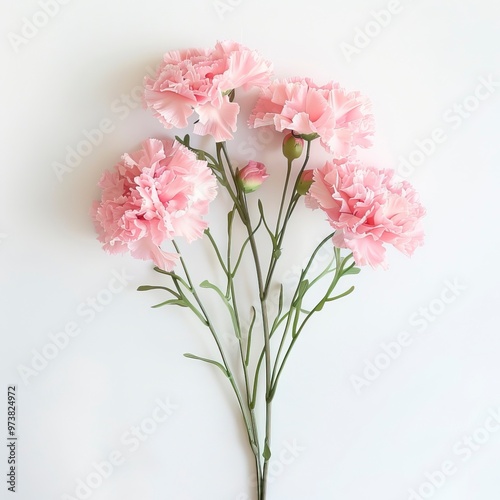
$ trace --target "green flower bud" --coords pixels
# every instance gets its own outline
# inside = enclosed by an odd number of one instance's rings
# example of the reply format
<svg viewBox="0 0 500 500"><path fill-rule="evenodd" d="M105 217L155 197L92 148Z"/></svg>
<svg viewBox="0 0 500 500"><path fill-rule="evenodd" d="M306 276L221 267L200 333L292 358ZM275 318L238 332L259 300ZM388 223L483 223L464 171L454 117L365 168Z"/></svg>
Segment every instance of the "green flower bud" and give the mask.
<svg viewBox="0 0 500 500"><path fill-rule="evenodd" d="M300 195L306 195L313 182L313 176L314 170L312 169L308 169L310 170L304 170L301 175L299 181L297 185L297 193Z"/></svg>
<svg viewBox="0 0 500 500"><path fill-rule="evenodd" d="M285 157L290 161L291 161L300 157L302 153L303 149L304 141L302 138L295 136L291 133L288 133L285 137L283 141L282 150Z"/></svg>
<svg viewBox="0 0 500 500"><path fill-rule="evenodd" d="M253 192L260 187L263 182L270 176L267 173L265 165L262 163L254 161L250 161L246 166L236 172L237 181L242 190L247 194Z"/></svg>

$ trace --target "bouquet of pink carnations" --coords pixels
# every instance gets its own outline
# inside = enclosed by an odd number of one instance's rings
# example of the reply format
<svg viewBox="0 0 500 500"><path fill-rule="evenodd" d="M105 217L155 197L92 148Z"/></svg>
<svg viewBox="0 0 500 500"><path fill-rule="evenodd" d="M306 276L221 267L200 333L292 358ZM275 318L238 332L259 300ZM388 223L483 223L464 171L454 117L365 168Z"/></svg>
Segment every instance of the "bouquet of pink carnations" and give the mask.
<svg viewBox="0 0 500 500"><path fill-rule="evenodd" d="M254 460L257 479L256 499L267 499L269 462L272 455L272 405L287 361L312 316L330 302L349 295L355 287L338 290L345 276L357 274L360 266L385 267L386 245L392 245L408 256L424 241L421 220L425 212L409 182L396 180L394 171L380 168L358 160L357 149L370 147L374 124L369 100L358 92L348 91L332 81L321 87L306 77L271 81L272 65L257 53L235 42L225 41L212 48L167 52L154 78L145 77L144 103L167 129L189 127L194 135L208 137L208 147L195 147L189 134L182 137L146 139L138 150L124 155L112 171L105 172L100 181L102 199L94 204L92 214L100 241L109 253L129 252L136 258L154 262L156 271L165 276L165 286L142 286L138 290L160 289L166 294L166 300L157 306L175 305L191 310L215 341L217 356L203 357L188 353L184 356L210 364L228 381L234 392ZM285 294L283 285L275 278L277 265L285 250L285 236L293 224L295 211L303 198L306 206L325 217L330 226L300 272L293 293ZM264 163L243 158L231 159L226 142L234 139L240 107L237 100L241 92L249 92L254 86L261 91L247 120L249 128L268 127L282 136L283 167L275 167L268 173ZM178 240L190 242L205 237L219 272L219 280L195 282ZM204 216L220 190L231 203L226 210L224 239L212 232ZM238 284L244 267L250 262L254 269L257 307L245 307ZM277 206L270 208L257 198L269 175L283 175L282 185L274 197ZM227 354L230 347L213 320L225 313L238 349L237 361ZM313 264L317 255L326 246L331 246L331 260L318 271ZM207 307L200 289L208 289L218 297L217 310ZM315 147L326 150L329 159L320 163L310 158Z"/></svg>

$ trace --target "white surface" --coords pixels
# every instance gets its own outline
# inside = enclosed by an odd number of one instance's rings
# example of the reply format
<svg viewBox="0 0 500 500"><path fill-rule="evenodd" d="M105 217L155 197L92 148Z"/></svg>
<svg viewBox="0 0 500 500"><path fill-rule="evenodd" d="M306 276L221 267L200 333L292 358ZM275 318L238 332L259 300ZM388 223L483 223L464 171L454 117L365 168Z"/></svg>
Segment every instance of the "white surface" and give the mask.
<svg viewBox="0 0 500 500"><path fill-rule="evenodd" d="M90 496L94 500L244 500L250 493L251 462L229 390L211 368L183 358L182 352L211 353L212 347L205 332L187 315L176 309L149 310L157 296L137 293L134 288L157 279L146 263L106 255L96 241L88 212L100 173L147 136L165 134L156 120L139 106L134 110L120 105L121 96L141 84L146 67L156 65L164 51L191 46L210 46L218 39L234 39L256 49L274 63L277 76L308 75L320 82L335 79L372 97L377 122L376 153L386 166L395 166L438 127L447 138L410 176L428 209L426 245L410 261L392 252L390 271L365 271L355 279L356 293L321 313L292 357L275 404L275 457L294 440L301 450L289 465L276 464L269 500L405 500L448 460L455 465L444 486L433 493L423 488L421 497L443 500L491 500L499 498L500 432L478 432L500 403L498 283L499 87L466 119L459 121L446 111L473 95L481 77L500 81L498 62L500 4L491 0L401 0L399 13L349 63L340 48L373 18L370 11L387 8L384 1L277 2L238 0L220 17L212 0L175 3L155 0L70 1L17 52L8 35L21 32L24 16L31 20L41 8L36 1L2 2L0 24L3 71L0 95L2 150L0 194L0 249L2 346L0 420L4 437L7 384L18 384L19 469L17 498L8 493L2 479L0 497L27 500L57 500L75 494L76 481L92 473L92 463L104 460L114 451L122 452L126 461ZM391 341L406 330L414 341L370 386L356 393L351 379L382 351L380 345ZM114 131L59 183L52 163L65 161L66 150L83 140L83 131L96 128L103 119L111 120ZM70 322L76 322L82 332L25 386L18 372L19 365L31 365L34 350L40 350ZM157 398L168 399L179 407L136 451L121 441L124 434L153 414ZM129 285L92 319L84 302L105 290L113 274L125 270L130 276ZM413 316L440 297L448 279L466 287L432 322ZM489 439L468 457L459 441L475 432L478 439ZM289 237L289 247L317 238L324 226L316 225L313 232ZM0 471L6 471L6 451L1 451ZM279 269L284 277L293 259Z"/></svg>

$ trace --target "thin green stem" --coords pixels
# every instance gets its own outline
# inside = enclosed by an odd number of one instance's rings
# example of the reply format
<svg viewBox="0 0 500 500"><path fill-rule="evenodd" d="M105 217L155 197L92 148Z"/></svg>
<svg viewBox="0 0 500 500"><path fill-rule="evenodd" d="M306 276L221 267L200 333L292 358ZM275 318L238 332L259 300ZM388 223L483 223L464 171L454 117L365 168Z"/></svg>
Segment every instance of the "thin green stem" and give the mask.
<svg viewBox="0 0 500 500"><path fill-rule="evenodd" d="M247 337L246 354L245 361L245 365L248 367L250 359L251 348L252 342L252 338L254 323L255 325L256 315L255 309L252 305L251 311L252 309L252 318L250 323L248 332Z"/></svg>
<svg viewBox="0 0 500 500"><path fill-rule="evenodd" d="M276 232L277 244L277 248L281 248L282 246L288 223L300 197L297 193L297 187L300 181L300 178L307 165L310 158L311 141L309 139L307 143L305 160L296 178L283 223L281 228L277 227ZM273 252L269 266L264 288L264 296L266 297L269 291L275 269L279 258L279 254L277 255Z"/></svg>
<svg viewBox="0 0 500 500"><path fill-rule="evenodd" d="M214 339L218 349L229 380L237 399L247 432L250 444L253 450L256 443L256 437L254 436L252 427L245 410L241 393L232 373L232 372L220 340L214 327L192 281L185 262L182 256L179 248L175 241L173 241L174 247L179 255L180 262L185 274L187 282L190 288L190 291L197 303L209 329Z"/></svg>
<svg viewBox="0 0 500 500"><path fill-rule="evenodd" d="M286 339L290 326L293 317L292 312L296 313L294 320L295 322L300 314L301 308L292 307L291 308L278 323L275 328L280 324L284 317L286 316L287 320L282 336L280 344L275 360L272 378L272 386L276 378L276 373L282 352L286 343ZM320 250L325 244L328 241L332 238L335 232L332 232L319 243L311 255L306 266L301 273L300 277L291 302L292 306L295 302L299 293L302 281L304 280L308 273L311 266ZM336 253L334 257L327 267L328 270L333 262L337 257ZM310 287L317 281L319 277L311 282ZM275 391L271 391L274 397ZM324 271L320 276L325 274Z"/></svg>
<svg viewBox="0 0 500 500"><path fill-rule="evenodd" d="M232 272L233 278L236 273L241 263L244 253L244 251L250 240L248 237L244 242L239 253L239 255L236 264L233 269ZM262 217L259 222L255 227L253 231L254 235L259 227L262 223Z"/></svg>
<svg viewBox="0 0 500 500"><path fill-rule="evenodd" d="M236 173L233 167L229 157L227 149L226 142L218 143L219 144L221 144L221 148L224 155L232 178L235 185L236 187L237 182L236 177Z"/></svg>
<svg viewBox="0 0 500 500"><path fill-rule="evenodd" d="M266 415L264 449L264 462L261 483L261 496L262 500L266 499L267 487L267 482L271 444L272 402L270 397L271 385L271 363L269 323L266 299L264 292L264 284L259 255L251 223L246 197L242 194L243 204L243 208L245 216L243 221L246 226L256 270L261 312L263 323L263 327L265 362L265 379L266 390L265 394L266 404ZM259 365L256 370L256 378L258 377ZM256 401L254 396L251 401ZM254 381L254 392L256 385Z"/></svg>
<svg viewBox="0 0 500 500"><path fill-rule="evenodd" d="M208 227L205 231L205 232L213 248L218 260L221 267L226 276L228 275L228 270L222 258L221 254L217 245L213 237L209 228Z"/></svg>
<svg viewBox="0 0 500 500"><path fill-rule="evenodd" d="M289 162L273 241L273 250L265 281L255 238L255 229L253 229L245 194L239 189L236 177L236 173L231 164L225 143L217 143L217 158L221 168L221 173L226 181L226 186L234 202L242 221L246 228L256 271L260 305L263 324L263 331L264 343L263 352L257 363L252 396L249 401L250 411L255 407L259 373L262 364L265 360L265 386L266 414L264 448L264 462L260 484L259 500L266 499L269 462L271 456L272 402L274 394L272 382L276 367L272 367L270 339L275 330L270 332L267 303L267 298L275 269L280 255L279 249L282 245L288 223L300 197L297 193L297 187L301 176L309 160L311 142L310 139L307 143L306 157L298 175L297 175L283 220L283 212L291 174L291 162ZM232 190L223 167L222 155L224 155L233 183L236 193ZM287 318L287 325L285 333L289 330L292 317L290 313ZM228 279L232 280L231 272L229 267ZM300 304L296 313L300 316ZM284 347L280 346L280 354ZM233 287L230 294L234 293ZM277 377L282 372L278 371ZM289 356L287 352L285 359Z"/></svg>
<svg viewBox="0 0 500 500"><path fill-rule="evenodd" d="M277 367L283 350L285 345L287 336L293 315L291 310L288 314L287 319L280 344L276 356L272 375L271 380L274 380ZM299 314L299 310L298 312L296 308L292 310L296 313L294 314Z"/></svg>
<svg viewBox="0 0 500 500"><path fill-rule="evenodd" d="M335 288L343 274L346 262L353 256L351 254L340 260L340 250L335 247L336 264L335 275L327 291L322 299L308 313L298 329L295 329L292 335L292 340L288 348L278 371L275 376L273 376L271 393L274 396L280 378L287 361L294 346L301 333L311 317L318 309L321 306L326 302ZM297 311L297 315L299 315L300 311Z"/></svg>
<svg viewBox="0 0 500 500"><path fill-rule="evenodd" d="M230 196L241 218L245 217L244 216L241 205L241 201L235 193L232 187L229 182L228 178L223 165L222 156L221 152L223 152L226 157L228 163L231 176L236 188L236 182L232 167L229 161L227 156L227 152L225 148L225 143L216 143L216 152L218 163L220 169L219 171L221 175L223 180L223 184Z"/></svg>
<svg viewBox="0 0 500 500"><path fill-rule="evenodd" d="M276 225L275 234L276 239L279 232L284 205L289 182L291 173L292 165L293 160L289 159L287 165L287 171L283 189L280 205L279 212Z"/></svg>
<svg viewBox="0 0 500 500"><path fill-rule="evenodd" d="M240 359L243 372L247 405L250 416L250 422L252 429L254 441L251 445L252 451L254 456L257 479L257 491L259 499L261 495L261 484L262 470L258 427L256 421L254 408L251 405L250 384L250 380L248 372L248 359L250 347L250 342L251 330L249 330L246 357L243 346L243 340L241 334L237 335ZM230 296L237 324L237 331L241 333L241 327L234 283L235 274L241 260L246 242L240 252L235 268L232 270L232 251L233 229L234 214L237 210L236 202L228 216L227 239L227 250L226 259L227 265L225 268L227 279L227 292ZM216 242L213 240L214 247L217 248L217 253L220 256Z"/></svg>

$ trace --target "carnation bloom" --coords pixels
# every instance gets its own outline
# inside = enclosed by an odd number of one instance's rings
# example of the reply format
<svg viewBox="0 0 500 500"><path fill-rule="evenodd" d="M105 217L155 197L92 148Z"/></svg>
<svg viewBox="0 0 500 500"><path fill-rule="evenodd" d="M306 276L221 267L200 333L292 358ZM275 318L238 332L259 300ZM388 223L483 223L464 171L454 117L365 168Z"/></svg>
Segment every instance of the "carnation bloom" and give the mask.
<svg viewBox="0 0 500 500"><path fill-rule="evenodd" d="M237 116L240 108L237 103L231 102L229 94L235 89L242 87L246 90L254 86L261 87L270 83L271 64L260 57L257 52L249 49L235 42L227 41L217 43L214 49L192 49L181 51L171 51L166 54L155 78L146 77L144 95L146 106L152 110L166 128L185 128L188 124L188 118L196 111L198 119L193 132L199 135L211 135L218 143L233 138L232 134L236 129Z"/></svg>
<svg viewBox="0 0 500 500"><path fill-rule="evenodd" d="M178 258L177 254L163 251L159 246L166 240L171 240L179 236L191 241L201 237L208 224L202 219L208 210L208 205L216 197L216 179L206 162L198 160L195 154L179 143L165 140L149 139L143 142L141 149L133 153L123 155L122 161L115 166L113 171L105 171L99 183L102 193L101 202L95 202L92 208L92 214L99 240L103 243L104 249L110 253L123 253L129 250L134 257L145 260L153 260L158 267L168 270L173 268Z"/></svg>
<svg viewBox="0 0 500 500"><path fill-rule="evenodd" d="M406 181L398 182L394 179L394 171L377 169L354 161L343 160L328 162L322 168L315 170L313 183L309 191L308 204L311 208L321 208L326 214L330 224L336 231L332 241L336 247L351 249L357 265L386 266L384 261L385 255L385 244L390 244L409 257L417 247L423 244L423 232L420 219L425 215L425 210L419 202L417 194L411 185Z"/></svg>
<svg viewBox="0 0 500 500"><path fill-rule="evenodd" d="M245 193L250 193L254 191L261 186L265 179L269 177L265 166L262 162L250 161L247 165L237 172L237 178L239 183L241 187Z"/></svg>
<svg viewBox="0 0 500 500"><path fill-rule="evenodd" d="M310 79L293 78L275 81L267 88L263 92L249 118L249 125L255 128L263 126L274 126L277 131L291 131L305 138L311 138L319 137L323 146L337 157L344 157L349 155L355 146L366 147L371 145L369 138L374 132L374 123L369 100L358 92L348 92L335 83L331 82L324 86L318 86Z"/></svg>

